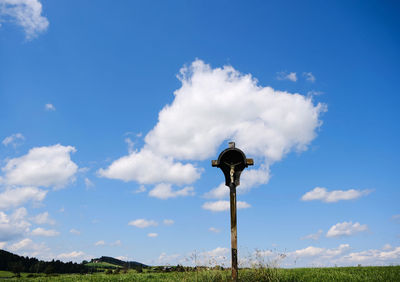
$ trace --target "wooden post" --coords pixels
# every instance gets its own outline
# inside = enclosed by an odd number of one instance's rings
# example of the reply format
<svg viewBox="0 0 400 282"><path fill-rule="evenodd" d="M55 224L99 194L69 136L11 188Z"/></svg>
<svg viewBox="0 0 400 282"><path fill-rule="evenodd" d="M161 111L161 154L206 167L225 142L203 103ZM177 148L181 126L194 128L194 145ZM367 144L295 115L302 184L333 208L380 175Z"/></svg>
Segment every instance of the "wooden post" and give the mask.
<svg viewBox="0 0 400 282"><path fill-rule="evenodd" d="M232 281L237 282L238 280L238 264L237 241L237 212L236 191L236 187L240 185L240 177L241 173L245 168L249 166L254 165L253 159L247 159L244 153L239 149L235 147L235 142L229 142L229 148L221 152L217 160L212 160L211 164L213 167L217 167L221 169L224 174L225 178L225 185L230 188L230 205L231 227L231 257Z"/></svg>
<svg viewBox="0 0 400 282"><path fill-rule="evenodd" d="M238 275L237 242L237 222L236 201L236 186L234 182L231 182L230 187L230 204L231 226L231 246L232 276L232 281L237 282L238 280Z"/></svg>

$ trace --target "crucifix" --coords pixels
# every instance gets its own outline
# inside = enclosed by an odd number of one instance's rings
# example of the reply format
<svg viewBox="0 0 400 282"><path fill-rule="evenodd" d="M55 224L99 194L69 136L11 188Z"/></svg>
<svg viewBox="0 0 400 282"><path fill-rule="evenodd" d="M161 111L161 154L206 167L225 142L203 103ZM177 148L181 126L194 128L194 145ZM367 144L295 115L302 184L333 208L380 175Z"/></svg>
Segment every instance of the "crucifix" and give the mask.
<svg viewBox="0 0 400 282"><path fill-rule="evenodd" d="M240 185L240 176L242 171L247 167L254 164L253 159L247 159L244 153L239 149L235 147L235 142L229 142L229 147L220 153L218 160L212 160L212 166L220 168L224 174L225 178L225 185L230 188L230 206L231 228L231 245L232 277L232 281L238 281L238 270L237 243L237 223L236 200L236 187Z"/></svg>

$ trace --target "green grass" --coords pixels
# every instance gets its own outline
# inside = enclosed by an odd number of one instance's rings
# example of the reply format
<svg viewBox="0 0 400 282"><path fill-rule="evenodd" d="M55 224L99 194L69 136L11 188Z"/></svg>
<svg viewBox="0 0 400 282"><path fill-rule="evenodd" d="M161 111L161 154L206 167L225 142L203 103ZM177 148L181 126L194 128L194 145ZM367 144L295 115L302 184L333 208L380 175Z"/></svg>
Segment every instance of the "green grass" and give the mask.
<svg viewBox="0 0 400 282"><path fill-rule="evenodd" d="M386 266L382 267L348 267L326 268L307 268L289 269L271 268L249 269L239 269L239 281L246 281L306 281L375 281L396 282L400 281L400 266ZM209 282L214 281L230 281L230 270L205 270L190 272L152 273L139 273L132 270L125 274L109 274L99 273L84 275L75 274L47 276L43 274L35 278L26 278L27 274L23 274L21 278L15 278L7 279L7 281L98 281L194 281L205 281ZM2 271L0 275L7 275L11 277L12 273Z"/></svg>
<svg viewBox="0 0 400 282"><path fill-rule="evenodd" d="M121 266L105 262L100 262L102 263L90 263L84 264L89 267L100 268L121 268Z"/></svg>
<svg viewBox="0 0 400 282"><path fill-rule="evenodd" d="M5 278L12 277L15 275L11 272L7 271L0 271L0 278Z"/></svg>

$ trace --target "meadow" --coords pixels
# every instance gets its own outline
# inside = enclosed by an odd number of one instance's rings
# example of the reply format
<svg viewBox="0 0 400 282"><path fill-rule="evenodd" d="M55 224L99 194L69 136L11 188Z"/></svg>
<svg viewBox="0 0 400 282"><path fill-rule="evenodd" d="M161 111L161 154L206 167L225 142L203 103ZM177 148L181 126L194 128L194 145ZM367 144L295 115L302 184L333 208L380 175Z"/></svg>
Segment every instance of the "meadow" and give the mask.
<svg viewBox="0 0 400 282"><path fill-rule="evenodd" d="M372 267L343 267L321 268L299 268L293 269L267 268L239 269L239 281L400 281L400 266L374 266ZM216 281L230 281L230 270L203 270L182 272L175 272L157 273L150 270L138 273L134 270L130 270L125 273L121 272L117 273L105 272L89 274L65 274L61 275L53 274L50 275L21 273L21 277L17 278L12 272L0 271L0 278L6 278L7 281L103 281Z"/></svg>

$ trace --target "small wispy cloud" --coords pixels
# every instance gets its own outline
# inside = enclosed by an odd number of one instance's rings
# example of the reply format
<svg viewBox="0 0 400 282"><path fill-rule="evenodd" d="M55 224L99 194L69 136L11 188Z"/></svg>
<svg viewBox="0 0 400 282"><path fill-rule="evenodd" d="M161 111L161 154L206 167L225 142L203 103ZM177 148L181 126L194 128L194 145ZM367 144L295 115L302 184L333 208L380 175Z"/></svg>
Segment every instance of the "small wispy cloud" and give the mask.
<svg viewBox="0 0 400 282"><path fill-rule="evenodd" d="M288 80L294 82L296 82L298 78L297 79L297 75L296 72L292 72L288 73L289 72L282 71L277 73L277 77L275 77L279 80Z"/></svg>
<svg viewBox="0 0 400 282"><path fill-rule="evenodd" d="M215 233L219 233L220 231L220 230L214 227L210 227L209 230L210 231Z"/></svg>
<svg viewBox="0 0 400 282"><path fill-rule="evenodd" d="M134 142L128 137L126 137L124 141L125 141L125 142L128 146L128 152L131 153L134 151Z"/></svg>
<svg viewBox="0 0 400 282"><path fill-rule="evenodd" d="M170 219L164 219L163 221L164 225L168 225L169 226L174 224L174 220Z"/></svg>
<svg viewBox="0 0 400 282"><path fill-rule="evenodd" d="M226 211L230 209L230 203L229 201L219 200L221 201L207 202L202 205L202 207L203 209L208 210L215 212L219 212ZM237 201L237 209L243 209L251 207L251 205L243 201Z"/></svg>
<svg viewBox="0 0 400 282"><path fill-rule="evenodd" d="M94 187L94 185L92 181L88 178L86 177L84 180L86 188L88 188L88 189L92 187Z"/></svg>
<svg viewBox="0 0 400 282"><path fill-rule="evenodd" d="M50 103L46 104L45 105L45 110L50 111L55 111L56 109L54 105Z"/></svg>
<svg viewBox="0 0 400 282"><path fill-rule="evenodd" d="M194 188L192 187L185 187L181 189L175 190L172 189L172 185L170 184L166 184L162 183L157 185L150 191L149 192L149 196L154 197L165 200L166 199L179 197L192 196L194 195Z"/></svg>
<svg viewBox="0 0 400 282"><path fill-rule="evenodd" d="M82 233L78 230L74 229L70 229L70 231L69 232L75 235L79 235Z"/></svg>
<svg viewBox="0 0 400 282"><path fill-rule="evenodd" d="M304 194L301 198L302 201L306 201L319 200L323 202L330 203L337 202L341 200L349 200L356 199L360 197L365 196L371 193L373 191L371 190L357 190L353 189L345 190L337 190L329 191L325 188L321 187L317 187L312 190Z"/></svg>
<svg viewBox="0 0 400 282"><path fill-rule="evenodd" d="M42 236L49 237L58 236L60 233L58 231L50 229L48 230L47 230L43 228L39 227L33 230L32 230L31 234L34 236Z"/></svg>
<svg viewBox="0 0 400 282"><path fill-rule="evenodd" d="M112 246L120 246L122 244L120 240L116 240L116 241L109 244Z"/></svg>
<svg viewBox="0 0 400 282"><path fill-rule="evenodd" d="M139 188L138 188L131 193L141 193L146 192L147 189L146 188L144 185L140 185Z"/></svg>
<svg viewBox="0 0 400 282"><path fill-rule="evenodd" d="M13 22L20 26L24 29L26 35L26 39L30 40L36 37L40 33L46 31L49 25L47 18L42 16L42 3L38 0L0 0L0 18L4 19L8 21Z"/></svg>
<svg viewBox="0 0 400 282"><path fill-rule="evenodd" d="M152 220L141 219L137 219L129 222L128 225L134 226L140 228L144 228L152 226L156 226L159 224L156 221Z"/></svg>
<svg viewBox="0 0 400 282"><path fill-rule="evenodd" d="M318 240L321 236L323 234L323 230L318 230L318 232L316 233L310 234L300 238L302 240Z"/></svg>
<svg viewBox="0 0 400 282"><path fill-rule="evenodd" d="M97 246L101 246L105 245L105 241L104 240L100 240L98 241L93 245Z"/></svg>
<svg viewBox="0 0 400 282"><path fill-rule="evenodd" d="M316 80L315 76L310 72L303 72L303 76L307 79L305 80L312 82L313 84Z"/></svg>
<svg viewBox="0 0 400 282"><path fill-rule="evenodd" d="M2 142L3 145L6 146L10 145L14 147L15 149L20 143L25 140L25 137L20 133L15 133L17 134L13 134L5 138Z"/></svg>
<svg viewBox="0 0 400 282"><path fill-rule="evenodd" d="M70 259L84 256L85 254L84 252L80 251L73 251L69 253L62 253L57 256L57 258L64 259Z"/></svg>
<svg viewBox="0 0 400 282"><path fill-rule="evenodd" d="M338 223L332 226L329 230L326 235L327 238L331 237L350 236L360 232L363 232L368 230L368 226L366 224L362 225L357 222L353 224L350 220L350 222L346 222Z"/></svg>
<svg viewBox="0 0 400 282"><path fill-rule="evenodd" d="M156 233L148 233L147 236L151 238L154 238L158 236L158 234Z"/></svg>
<svg viewBox="0 0 400 282"><path fill-rule="evenodd" d="M45 213L38 214L32 218L32 221L36 223L37 224L48 224L53 225L55 224L55 220L51 219L48 212L43 212Z"/></svg>

